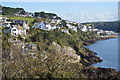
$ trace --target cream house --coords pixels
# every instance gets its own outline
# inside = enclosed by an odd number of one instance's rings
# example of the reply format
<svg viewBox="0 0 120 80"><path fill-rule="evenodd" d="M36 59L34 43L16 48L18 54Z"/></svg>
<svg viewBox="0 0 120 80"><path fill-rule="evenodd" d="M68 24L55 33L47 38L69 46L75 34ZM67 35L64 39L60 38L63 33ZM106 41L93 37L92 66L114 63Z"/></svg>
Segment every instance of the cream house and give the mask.
<svg viewBox="0 0 120 80"><path fill-rule="evenodd" d="M14 25L11 29L11 35L15 36L18 35L26 35L26 29L25 29L21 26Z"/></svg>

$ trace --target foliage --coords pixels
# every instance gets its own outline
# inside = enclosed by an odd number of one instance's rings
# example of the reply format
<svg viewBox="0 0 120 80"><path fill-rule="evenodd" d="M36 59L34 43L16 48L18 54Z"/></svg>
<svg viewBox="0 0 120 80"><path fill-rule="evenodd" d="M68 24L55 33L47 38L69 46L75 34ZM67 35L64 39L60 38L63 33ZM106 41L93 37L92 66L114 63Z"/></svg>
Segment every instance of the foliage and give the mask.
<svg viewBox="0 0 120 80"><path fill-rule="evenodd" d="M43 12L36 12L34 13L35 17L39 17L47 19L62 19L55 14L53 13L46 13L42 11Z"/></svg>
<svg viewBox="0 0 120 80"><path fill-rule="evenodd" d="M14 15L15 13L20 14L26 15L24 14L28 13L22 8L16 8L6 7L2 7L2 14L5 15Z"/></svg>
<svg viewBox="0 0 120 80"><path fill-rule="evenodd" d="M13 20L15 19L28 21L31 22L35 21L34 20L33 18L21 17L16 17L18 16L14 17L11 17L9 16L10 19Z"/></svg>
<svg viewBox="0 0 120 80"><path fill-rule="evenodd" d="M72 30L69 30L70 34L65 34L67 33L62 32L58 29L53 30L49 31L45 31L40 29L33 29L27 33L32 34L27 38L29 38L31 42L43 42L47 44L49 44L53 42L55 42L62 46L69 46L73 48L77 51L79 51L80 48L81 50L83 43L82 45L82 41L91 40L91 39L95 39L97 36L95 33L91 32L81 32L83 31L76 32Z"/></svg>

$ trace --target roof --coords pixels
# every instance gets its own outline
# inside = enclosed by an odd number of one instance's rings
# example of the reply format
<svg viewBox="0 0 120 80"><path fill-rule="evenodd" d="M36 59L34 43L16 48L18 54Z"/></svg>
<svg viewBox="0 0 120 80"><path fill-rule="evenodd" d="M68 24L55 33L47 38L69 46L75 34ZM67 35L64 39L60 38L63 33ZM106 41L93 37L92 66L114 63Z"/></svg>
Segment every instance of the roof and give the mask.
<svg viewBox="0 0 120 80"><path fill-rule="evenodd" d="M23 27L21 26L17 26L18 29L23 29Z"/></svg>
<svg viewBox="0 0 120 80"><path fill-rule="evenodd" d="M23 28L22 26L15 26L17 25L13 26L20 30L24 29Z"/></svg>

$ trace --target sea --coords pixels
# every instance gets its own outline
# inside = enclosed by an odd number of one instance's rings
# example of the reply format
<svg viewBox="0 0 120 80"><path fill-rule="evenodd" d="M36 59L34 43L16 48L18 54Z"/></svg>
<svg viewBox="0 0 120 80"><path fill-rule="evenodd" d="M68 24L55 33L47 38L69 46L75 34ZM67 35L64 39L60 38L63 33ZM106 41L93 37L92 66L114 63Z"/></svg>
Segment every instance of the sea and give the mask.
<svg viewBox="0 0 120 80"><path fill-rule="evenodd" d="M85 46L88 48L93 51L97 53L97 57L98 55L103 61L102 62L91 65L92 66L106 68L112 68L118 70L116 71L120 71L119 66L120 68L119 63L120 65L120 61L119 56L120 58L119 51L119 41L120 39L118 38L112 38L110 39L97 41L96 43L89 45Z"/></svg>

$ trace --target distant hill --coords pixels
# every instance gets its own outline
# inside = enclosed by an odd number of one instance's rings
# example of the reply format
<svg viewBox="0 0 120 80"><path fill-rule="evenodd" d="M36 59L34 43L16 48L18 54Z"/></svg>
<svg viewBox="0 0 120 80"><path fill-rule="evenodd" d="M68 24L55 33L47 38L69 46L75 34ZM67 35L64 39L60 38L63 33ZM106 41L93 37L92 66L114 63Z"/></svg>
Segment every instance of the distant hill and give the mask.
<svg viewBox="0 0 120 80"><path fill-rule="evenodd" d="M92 24L93 24L95 28L106 30L111 31L120 32L120 29L118 27L118 21L112 21L110 22L88 22Z"/></svg>

